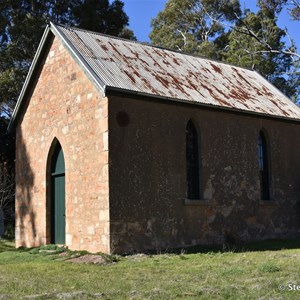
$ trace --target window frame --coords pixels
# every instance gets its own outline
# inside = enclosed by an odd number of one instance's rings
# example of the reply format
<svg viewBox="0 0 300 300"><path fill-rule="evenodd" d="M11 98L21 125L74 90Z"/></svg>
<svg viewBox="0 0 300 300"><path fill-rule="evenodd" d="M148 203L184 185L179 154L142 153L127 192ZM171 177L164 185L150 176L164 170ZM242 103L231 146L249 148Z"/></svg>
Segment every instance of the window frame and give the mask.
<svg viewBox="0 0 300 300"><path fill-rule="evenodd" d="M270 149L268 141L265 132L262 130L260 130L257 140L258 152L258 167L259 171L260 193L260 199L263 201L270 201L271 199L271 191L270 187L271 183L270 178L271 180L270 167Z"/></svg>
<svg viewBox="0 0 300 300"><path fill-rule="evenodd" d="M190 119L187 123L185 131L185 149L186 157L185 155L186 161L185 160L186 168L186 196L187 200L198 200L201 198L200 171L200 159L199 134L196 126L194 122Z"/></svg>

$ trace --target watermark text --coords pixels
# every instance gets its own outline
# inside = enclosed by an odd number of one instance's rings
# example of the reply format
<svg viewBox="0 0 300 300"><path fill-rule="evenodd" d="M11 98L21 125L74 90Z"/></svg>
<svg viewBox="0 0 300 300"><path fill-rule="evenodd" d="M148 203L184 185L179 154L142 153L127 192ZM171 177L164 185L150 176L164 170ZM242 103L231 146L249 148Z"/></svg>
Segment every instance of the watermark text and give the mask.
<svg viewBox="0 0 300 300"><path fill-rule="evenodd" d="M296 291L300 291L300 285L292 283L290 283L286 285L279 285L279 289L281 290Z"/></svg>

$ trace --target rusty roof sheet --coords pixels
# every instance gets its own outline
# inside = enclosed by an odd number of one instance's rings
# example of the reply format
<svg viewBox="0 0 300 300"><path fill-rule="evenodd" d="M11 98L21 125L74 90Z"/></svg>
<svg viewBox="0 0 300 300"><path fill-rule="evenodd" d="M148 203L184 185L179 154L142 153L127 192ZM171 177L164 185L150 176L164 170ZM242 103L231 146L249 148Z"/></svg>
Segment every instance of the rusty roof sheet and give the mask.
<svg viewBox="0 0 300 300"><path fill-rule="evenodd" d="M68 28L51 24L64 40L68 46L69 45L78 52L85 65L92 69L105 89L112 88L172 99L251 112L296 119L300 119L300 109L289 99L265 79L255 71L242 68L223 63L139 43L72 28Z"/></svg>

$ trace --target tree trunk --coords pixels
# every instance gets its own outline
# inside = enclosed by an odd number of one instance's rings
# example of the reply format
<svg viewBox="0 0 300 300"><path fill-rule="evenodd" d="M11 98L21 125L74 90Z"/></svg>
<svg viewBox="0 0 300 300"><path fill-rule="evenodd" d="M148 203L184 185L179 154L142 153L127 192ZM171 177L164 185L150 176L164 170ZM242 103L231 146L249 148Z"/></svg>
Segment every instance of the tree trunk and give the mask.
<svg viewBox="0 0 300 300"><path fill-rule="evenodd" d="M4 215L3 210L4 209L0 208L0 239L4 233Z"/></svg>

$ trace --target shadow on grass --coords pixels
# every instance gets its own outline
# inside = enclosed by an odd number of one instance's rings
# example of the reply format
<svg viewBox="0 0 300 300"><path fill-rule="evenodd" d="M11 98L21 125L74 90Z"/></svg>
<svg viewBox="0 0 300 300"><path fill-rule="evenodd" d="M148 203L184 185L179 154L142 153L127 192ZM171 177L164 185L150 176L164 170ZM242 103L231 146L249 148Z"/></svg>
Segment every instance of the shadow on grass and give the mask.
<svg viewBox="0 0 300 300"><path fill-rule="evenodd" d="M284 240L275 239L273 240L267 240L255 242L247 243L235 243L231 244L229 243L221 245L197 245L188 247L180 248L172 248L159 251L150 251L147 253L152 254L168 253L181 254L183 253L188 254L219 252L242 252L265 251L274 251L286 249L300 249L300 239Z"/></svg>
<svg viewBox="0 0 300 300"><path fill-rule="evenodd" d="M146 254L154 255L157 254L164 254L168 253L177 254L183 254L209 253L230 252L242 252L265 251L272 251L292 249L300 249L300 239L296 239L284 240L275 239L273 240L267 240L242 244L211 245L199 245L187 247L173 248L164 249L158 250L147 251ZM10 240L0 239L0 252L16 251L21 252L29 252L34 254L40 252L40 250L51 250L59 248L64 248L54 245L45 245L40 247L34 248L29 248L21 247L17 249L15 247L14 241ZM83 254L89 253L82 250ZM66 251L65 247L63 251Z"/></svg>
<svg viewBox="0 0 300 300"><path fill-rule="evenodd" d="M11 239L0 239L0 253L3 252L29 252L34 248L28 248L22 247L16 248L15 245L15 241ZM1 296L0 298L1 300Z"/></svg>
<svg viewBox="0 0 300 300"><path fill-rule="evenodd" d="M272 240L267 240L258 242L254 242L246 244L243 251L269 251L267 250L273 251L287 249L300 249L300 239L287 240L283 240L276 239Z"/></svg>
<svg viewBox="0 0 300 300"><path fill-rule="evenodd" d="M15 247L14 241L10 240L2 239L0 239L0 252L12 251L16 251L17 249Z"/></svg>

